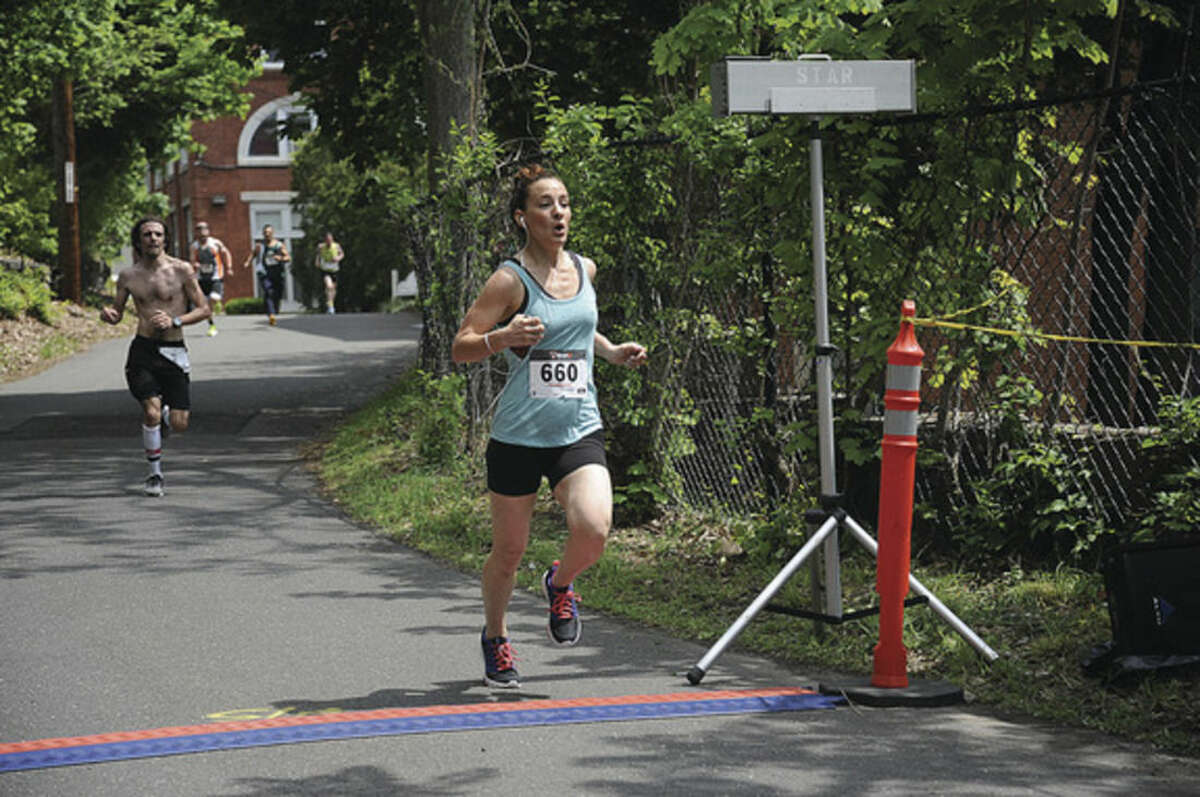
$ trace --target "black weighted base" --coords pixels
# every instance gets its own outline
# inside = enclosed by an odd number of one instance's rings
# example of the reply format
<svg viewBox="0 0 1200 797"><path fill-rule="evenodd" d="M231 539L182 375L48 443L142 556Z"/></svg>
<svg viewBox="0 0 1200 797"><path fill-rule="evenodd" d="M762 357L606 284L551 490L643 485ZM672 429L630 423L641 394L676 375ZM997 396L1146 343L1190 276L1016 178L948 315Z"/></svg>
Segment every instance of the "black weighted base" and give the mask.
<svg viewBox="0 0 1200 797"><path fill-rule="evenodd" d="M932 707L954 705L964 702L963 690L956 685L943 681L927 681L910 678L907 687L878 687L872 685L870 677L850 677L835 683L819 683L818 690L821 694L844 696L852 703L875 707Z"/></svg>

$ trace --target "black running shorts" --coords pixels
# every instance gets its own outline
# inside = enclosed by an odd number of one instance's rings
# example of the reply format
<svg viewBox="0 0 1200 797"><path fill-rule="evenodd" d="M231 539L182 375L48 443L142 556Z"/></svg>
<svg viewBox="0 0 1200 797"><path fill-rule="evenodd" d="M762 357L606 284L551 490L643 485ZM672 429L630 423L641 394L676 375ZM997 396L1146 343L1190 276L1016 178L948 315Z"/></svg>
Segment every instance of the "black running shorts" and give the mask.
<svg viewBox="0 0 1200 797"><path fill-rule="evenodd" d="M202 294L208 299L214 299L218 300L223 299L223 280L211 277L199 276L198 281Z"/></svg>
<svg viewBox="0 0 1200 797"><path fill-rule="evenodd" d="M185 410L190 409L190 377L177 365L159 352L160 347L176 347L186 350L182 341L176 342L163 342L137 335L131 342L125 368L127 385L135 398L140 402L159 395L164 403L174 409Z"/></svg>
<svg viewBox="0 0 1200 797"><path fill-rule="evenodd" d="M501 495L520 496L536 493L544 476L548 479L551 491L568 475L584 465L597 464L607 467L603 429L599 429L570 444L551 448L537 448L508 444L493 440L489 441L486 454L488 489Z"/></svg>

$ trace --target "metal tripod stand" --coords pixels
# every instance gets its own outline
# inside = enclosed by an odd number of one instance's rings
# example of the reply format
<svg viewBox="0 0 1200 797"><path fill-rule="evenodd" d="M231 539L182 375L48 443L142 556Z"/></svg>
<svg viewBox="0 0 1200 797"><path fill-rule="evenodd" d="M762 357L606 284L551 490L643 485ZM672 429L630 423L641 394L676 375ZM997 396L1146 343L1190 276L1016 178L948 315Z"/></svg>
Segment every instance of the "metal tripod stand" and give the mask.
<svg viewBox="0 0 1200 797"><path fill-rule="evenodd" d="M837 530L845 527L873 556L878 554L878 544L868 532L844 511L837 491L832 390L832 356L837 350L831 345L829 336L824 207L822 143L818 118L814 118L810 127L810 173L813 239L813 284L815 308L816 363L819 461L821 484L821 521L805 544L779 572L703 657L686 673L690 684L698 684L713 663L818 547L824 547L825 583L825 618L842 618L840 566ZM910 588L985 658L993 662L999 655L910 574L908 581Z"/></svg>

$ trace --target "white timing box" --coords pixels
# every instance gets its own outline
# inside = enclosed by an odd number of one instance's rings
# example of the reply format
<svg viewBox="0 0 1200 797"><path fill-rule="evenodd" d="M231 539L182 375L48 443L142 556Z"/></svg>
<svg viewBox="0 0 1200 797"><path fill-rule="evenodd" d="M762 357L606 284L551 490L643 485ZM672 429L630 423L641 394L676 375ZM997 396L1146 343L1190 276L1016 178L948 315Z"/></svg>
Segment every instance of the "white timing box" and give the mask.
<svg viewBox="0 0 1200 797"><path fill-rule="evenodd" d="M770 60L765 58L729 56L711 67L711 88L714 116L726 116L737 113L782 114L827 114L893 112L916 112L915 62L911 60L878 60L838 61L810 58L788 61Z"/></svg>

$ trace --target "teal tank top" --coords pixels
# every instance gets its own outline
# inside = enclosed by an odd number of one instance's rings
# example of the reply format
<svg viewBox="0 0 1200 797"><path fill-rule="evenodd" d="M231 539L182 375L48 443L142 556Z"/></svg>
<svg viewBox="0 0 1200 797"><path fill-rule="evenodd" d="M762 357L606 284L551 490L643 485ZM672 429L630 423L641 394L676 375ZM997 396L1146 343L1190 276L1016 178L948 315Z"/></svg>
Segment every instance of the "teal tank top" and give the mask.
<svg viewBox="0 0 1200 797"><path fill-rule="evenodd" d="M580 257L569 251L579 275L580 289L574 297L555 299L516 261L507 260L499 267L511 269L523 282L526 294L524 315L540 317L545 327L544 338L522 357L506 349L504 354L508 367L508 374L493 420L491 437L499 442L530 447L547 448L568 445L603 427L593 379L594 345L598 316L595 292Z"/></svg>

